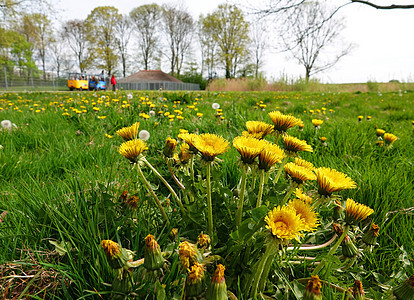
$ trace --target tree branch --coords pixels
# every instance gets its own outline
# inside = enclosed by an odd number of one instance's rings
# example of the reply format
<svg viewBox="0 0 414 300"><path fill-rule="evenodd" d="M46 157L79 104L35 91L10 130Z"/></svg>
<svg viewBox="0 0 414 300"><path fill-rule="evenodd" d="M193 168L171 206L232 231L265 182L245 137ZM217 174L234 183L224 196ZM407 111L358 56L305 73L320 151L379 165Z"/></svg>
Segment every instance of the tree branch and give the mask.
<svg viewBox="0 0 414 300"><path fill-rule="evenodd" d="M378 5L368 1L360 0L351 0L352 3L359 3L367 5L373 7L377 9L409 9L414 8L414 4L404 5L399 5L394 4L385 6L381 5Z"/></svg>

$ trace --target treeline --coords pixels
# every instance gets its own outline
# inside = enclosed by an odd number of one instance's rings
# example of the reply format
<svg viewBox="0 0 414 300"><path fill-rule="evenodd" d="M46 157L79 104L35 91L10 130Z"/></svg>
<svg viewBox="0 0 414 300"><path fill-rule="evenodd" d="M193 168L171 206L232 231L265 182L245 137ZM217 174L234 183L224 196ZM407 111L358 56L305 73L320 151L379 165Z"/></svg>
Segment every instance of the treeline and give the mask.
<svg viewBox="0 0 414 300"><path fill-rule="evenodd" d="M0 64L10 72L20 72L24 76L29 70L46 78L48 70L55 72L58 77L69 71L85 72L103 70L108 74L115 73L123 77L140 69L164 69L172 75L190 82L200 82L220 75L230 78L241 76L258 76L266 43L265 30L261 36L251 30L257 27L250 25L241 9L234 5L224 4L219 6L211 13L194 18L186 9L178 5L168 4L160 6L154 3L133 8L128 14L121 14L116 7L110 6L97 7L90 12L85 20L73 19L65 21L56 26L52 22L52 14L11 10L13 15L7 15L7 10L1 8L7 19L0 28Z"/></svg>

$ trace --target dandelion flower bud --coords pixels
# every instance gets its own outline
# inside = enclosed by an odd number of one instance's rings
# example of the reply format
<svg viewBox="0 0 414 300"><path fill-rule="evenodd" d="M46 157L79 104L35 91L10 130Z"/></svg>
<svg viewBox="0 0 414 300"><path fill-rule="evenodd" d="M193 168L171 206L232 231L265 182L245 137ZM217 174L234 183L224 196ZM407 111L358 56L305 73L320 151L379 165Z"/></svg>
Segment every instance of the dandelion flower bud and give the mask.
<svg viewBox="0 0 414 300"><path fill-rule="evenodd" d="M379 235L379 226L373 222L367 232L366 231L362 238L363 242L368 245L374 245L376 244L377 238Z"/></svg>
<svg viewBox="0 0 414 300"><path fill-rule="evenodd" d="M200 248L206 249L209 248L211 241L210 236L201 232L199 236L198 235L197 243L197 247Z"/></svg>
<svg viewBox="0 0 414 300"><path fill-rule="evenodd" d="M202 264L196 263L195 264L191 266L188 270L188 274L185 287L186 291L186 296L190 298L199 296L200 294L204 292L204 267Z"/></svg>
<svg viewBox="0 0 414 300"><path fill-rule="evenodd" d="M128 261L132 259L133 257L133 252L129 250L122 248L118 243L114 242L111 240L102 240L100 244L106 255L107 260L110 266L114 269L120 269L127 266Z"/></svg>
<svg viewBox="0 0 414 300"><path fill-rule="evenodd" d="M355 257L358 253L358 249L357 248L349 236L345 236L345 237L342 243L342 255L343 253L344 257L351 258Z"/></svg>
<svg viewBox="0 0 414 300"><path fill-rule="evenodd" d="M163 266L164 262L164 259L161 252L160 247L156 240L155 240L153 235L150 234L145 237L144 262L144 267L148 270L155 270L159 269Z"/></svg>
<svg viewBox="0 0 414 300"><path fill-rule="evenodd" d="M207 299L210 300L226 300L228 299L227 292L227 288L224 276L225 267L223 265L219 264L216 269L214 274L213 274Z"/></svg>
<svg viewBox="0 0 414 300"><path fill-rule="evenodd" d="M320 280L318 275L316 275L311 277L311 278L308 282L305 288L304 297L303 295L303 300L320 300L322 299L321 290L322 284Z"/></svg>
<svg viewBox="0 0 414 300"><path fill-rule="evenodd" d="M166 140L166 143L164 148L163 153L167 158L172 158L177 145L177 140L174 139L170 137L169 136Z"/></svg>

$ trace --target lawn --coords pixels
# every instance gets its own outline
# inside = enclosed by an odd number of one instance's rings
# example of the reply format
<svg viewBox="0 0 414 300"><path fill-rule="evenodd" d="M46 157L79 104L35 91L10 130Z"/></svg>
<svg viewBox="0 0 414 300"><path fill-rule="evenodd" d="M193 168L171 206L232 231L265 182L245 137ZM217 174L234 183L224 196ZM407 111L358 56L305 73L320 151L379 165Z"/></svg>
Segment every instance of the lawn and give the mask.
<svg viewBox="0 0 414 300"><path fill-rule="evenodd" d="M414 290L413 250L414 176L414 92L386 93L206 92L119 91L114 92L41 92L0 94L0 120L9 120L18 127L0 132L0 276L1 296L6 299L16 296L38 299L118 298L123 299L176 299L198 297L221 300L219 292L227 293L223 286L223 269L229 297L247 299L261 293L265 299L301 299L315 292L307 284L312 275L318 274L324 299L345 299L354 295L346 290L357 280L362 282L367 298L376 299L391 294L413 300ZM300 119L304 126L295 126L285 131L312 147L312 151L299 151L296 156L313 164L315 174L320 167L334 168L356 184L322 197L316 178L299 183L286 174L284 163L296 161L293 154L268 170L262 170L255 159L250 163L242 162L232 140L246 131L246 121L260 121L273 124L269 114L273 110ZM312 200L310 207L317 215L319 225L311 230L301 230L298 239L275 237L265 220L273 209L298 197L295 188L299 186ZM230 146L218 151L221 142L214 140L213 154L192 154L177 135L187 132L203 136L209 132L224 138ZM118 150L124 141L116 132L137 122L141 138L147 130L146 149L139 156L127 159ZM364 212L370 207L374 212L359 222L353 223L343 214L349 198L364 206L356 206ZM363 236L373 228L373 222L380 227L376 245L369 245ZM263 138L284 148L283 136L272 133ZM199 151L209 148L196 138ZM317 249L305 247L322 245L329 240L333 241ZM324 122L318 126L312 125L315 118ZM399 137L396 141L386 142L394 136ZM383 129L387 135L381 135L377 129Z"/></svg>

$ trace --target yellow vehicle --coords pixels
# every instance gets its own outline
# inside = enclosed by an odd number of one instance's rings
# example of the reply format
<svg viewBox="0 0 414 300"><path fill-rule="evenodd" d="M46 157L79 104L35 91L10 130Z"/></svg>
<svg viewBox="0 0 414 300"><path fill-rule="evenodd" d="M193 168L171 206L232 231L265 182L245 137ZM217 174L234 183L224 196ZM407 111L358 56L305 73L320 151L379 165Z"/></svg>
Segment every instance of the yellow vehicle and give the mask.
<svg viewBox="0 0 414 300"><path fill-rule="evenodd" d="M70 90L72 91L75 89L80 91L84 90L88 90L89 86L88 85L88 80L86 74L78 73L69 73L68 75L68 79L67 83Z"/></svg>

